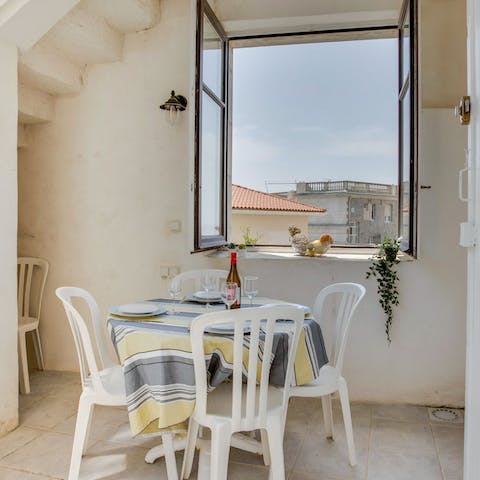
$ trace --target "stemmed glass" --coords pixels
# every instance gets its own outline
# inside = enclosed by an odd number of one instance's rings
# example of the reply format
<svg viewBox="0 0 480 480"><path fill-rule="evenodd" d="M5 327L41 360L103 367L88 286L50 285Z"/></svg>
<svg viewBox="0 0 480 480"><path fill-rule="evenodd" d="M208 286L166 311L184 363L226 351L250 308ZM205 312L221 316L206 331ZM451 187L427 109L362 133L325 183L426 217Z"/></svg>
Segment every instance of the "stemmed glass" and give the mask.
<svg viewBox="0 0 480 480"><path fill-rule="evenodd" d="M169 295L171 296L174 301L172 308L172 314L176 313L175 302L177 298L178 294L179 296L182 290L180 284L178 284L174 282L172 282L168 290Z"/></svg>
<svg viewBox="0 0 480 480"><path fill-rule="evenodd" d="M238 288L237 283L233 282L226 282L224 288L224 289L221 293L221 297L223 302L224 302L227 307L228 310L230 310L232 304L236 301L237 297L237 290Z"/></svg>
<svg viewBox="0 0 480 480"><path fill-rule="evenodd" d="M212 276L208 274L206 274L203 279L202 286L202 287L206 293L206 300L207 298L206 308L209 308L210 305L209 300L209 292L211 292L215 290L216 286L215 278Z"/></svg>
<svg viewBox="0 0 480 480"><path fill-rule="evenodd" d="M245 275L243 284L244 286L244 291L250 301L250 306L252 306L252 301L254 297L258 294L258 289L257 285L258 277L256 276L246 276Z"/></svg>

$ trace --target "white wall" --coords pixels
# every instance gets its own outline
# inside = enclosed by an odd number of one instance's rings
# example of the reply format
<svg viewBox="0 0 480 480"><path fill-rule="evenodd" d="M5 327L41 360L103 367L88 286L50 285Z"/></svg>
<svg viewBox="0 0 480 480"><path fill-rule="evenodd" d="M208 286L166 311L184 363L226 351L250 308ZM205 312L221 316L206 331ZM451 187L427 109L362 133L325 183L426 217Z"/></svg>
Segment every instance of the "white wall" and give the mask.
<svg viewBox="0 0 480 480"><path fill-rule="evenodd" d="M17 153L16 149L17 131L17 49L0 42L0 194L0 216L2 220L0 250L0 301L2 308L2 313L0 317L0 330L2 339L0 353L0 437L18 425L18 374L17 351L17 311L16 288L16 256L17 247L16 243L17 223Z"/></svg>
<svg viewBox="0 0 480 480"><path fill-rule="evenodd" d="M193 167L193 103L194 11L189 0L165 0L160 24L150 31L127 36L123 61L91 68L84 91L77 97L57 101L55 120L50 124L35 127L33 144L23 151L20 160L20 252L47 257L51 263L51 274L47 284L42 330L47 368L77 369L72 340L62 311L53 290L60 285L79 285L88 289L97 297L104 313L109 305L165 294L166 284L160 277L162 265L180 265L183 269L206 264L226 268L227 259L210 260L200 255L190 255L192 223L192 195L190 191ZM465 252L457 246L458 223L465 218L465 209L456 198L456 171L462 166L465 133L454 121L449 110L429 110L422 113L420 182L432 185L432 189L420 191L420 239L419 260L401 265L401 303L394 322L391 347L387 346L384 333L384 318L377 302L374 283L363 279L368 264L360 262L306 261L243 261L239 267L242 274L257 273L261 278L261 294L311 304L318 290L334 281L359 281L368 285L367 297L353 326L345 368L353 398L376 401L452 404L462 404L464 387ZM189 107L178 125L169 127L158 107L167 97L172 88L189 97ZM168 233L167 221L182 220L183 233Z"/></svg>

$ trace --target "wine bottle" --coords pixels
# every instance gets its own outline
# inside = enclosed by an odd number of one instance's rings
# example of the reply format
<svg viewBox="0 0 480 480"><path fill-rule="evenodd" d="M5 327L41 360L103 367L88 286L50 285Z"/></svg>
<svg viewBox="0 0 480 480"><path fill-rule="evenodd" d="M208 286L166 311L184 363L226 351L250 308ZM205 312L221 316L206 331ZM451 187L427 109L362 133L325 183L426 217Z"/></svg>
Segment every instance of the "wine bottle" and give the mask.
<svg viewBox="0 0 480 480"><path fill-rule="evenodd" d="M241 304L241 284L240 277L237 270L237 253L232 251L231 256L231 264L229 273L226 280L228 282L233 282L237 284L237 297L235 301L230 308L233 309L240 308Z"/></svg>

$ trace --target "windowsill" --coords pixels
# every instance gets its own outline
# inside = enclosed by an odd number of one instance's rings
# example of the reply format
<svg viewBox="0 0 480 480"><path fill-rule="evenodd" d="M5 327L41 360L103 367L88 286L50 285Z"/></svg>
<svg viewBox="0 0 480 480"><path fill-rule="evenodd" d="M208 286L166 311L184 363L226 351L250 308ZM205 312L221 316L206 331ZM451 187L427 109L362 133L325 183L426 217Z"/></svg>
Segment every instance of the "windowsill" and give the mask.
<svg viewBox="0 0 480 480"><path fill-rule="evenodd" d="M275 260L279 261L290 260L288 261L323 262L354 261L369 262L373 255L377 253L378 248L346 247L332 247L325 255L312 257L299 255L293 252L292 247L255 247L254 251L246 251L239 253L239 258L246 260ZM230 251L226 250L218 250L207 253L206 256L216 258L225 258L230 256ZM403 252L398 255L399 262L409 262L415 259L411 256Z"/></svg>

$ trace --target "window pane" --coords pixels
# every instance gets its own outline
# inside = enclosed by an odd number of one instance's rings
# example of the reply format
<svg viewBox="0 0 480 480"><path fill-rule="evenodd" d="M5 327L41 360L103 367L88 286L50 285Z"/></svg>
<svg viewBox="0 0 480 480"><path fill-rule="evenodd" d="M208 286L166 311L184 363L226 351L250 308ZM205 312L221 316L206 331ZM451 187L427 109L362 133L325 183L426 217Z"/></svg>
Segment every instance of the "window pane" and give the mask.
<svg viewBox="0 0 480 480"><path fill-rule="evenodd" d="M204 14L203 29L203 51L202 55L203 67L203 82L221 99L223 99L222 90L222 42L219 36L206 16Z"/></svg>
<svg viewBox="0 0 480 480"><path fill-rule="evenodd" d="M252 232L261 235L260 244L289 244L289 225L295 224L310 241L319 240L323 234L332 235L335 244L366 245L398 236L398 63L398 37L392 38L233 48L232 145L232 191L231 242L242 243L242 227L249 226ZM385 223L384 203L393 205L393 219Z"/></svg>
<svg viewBox="0 0 480 480"><path fill-rule="evenodd" d="M407 13L405 14L405 18L402 26L401 35L401 45L402 79L402 86L405 81L409 73L410 69L410 26L409 9L407 9Z"/></svg>
<svg viewBox="0 0 480 480"><path fill-rule="evenodd" d="M201 236L217 236L222 233L221 210L221 200L222 190L221 186L222 164L223 164L221 143L222 141L222 110L204 91L202 94L202 114L201 125L202 129L201 144L201 169L200 173L201 185L201 224Z"/></svg>
<svg viewBox="0 0 480 480"><path fill-rule="evenodd" d="M406 250L409 248L410 218L410 164L411 156L410 133L410 89L408 89L401 103L402 127L402 148L401 187L401 212L402 218L400 235L402 236L402 250Z"/></svg>

